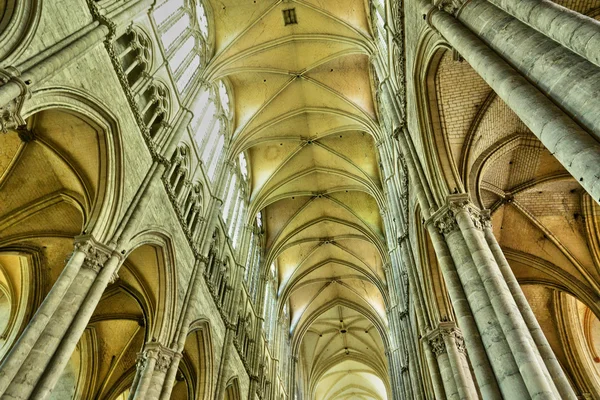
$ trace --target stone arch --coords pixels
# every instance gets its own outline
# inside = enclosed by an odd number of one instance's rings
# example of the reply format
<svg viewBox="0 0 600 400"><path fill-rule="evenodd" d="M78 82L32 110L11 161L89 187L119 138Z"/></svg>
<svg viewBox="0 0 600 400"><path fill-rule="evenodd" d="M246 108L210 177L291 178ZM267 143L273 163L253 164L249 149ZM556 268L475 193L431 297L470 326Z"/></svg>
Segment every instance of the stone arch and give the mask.
<svg viewBox="0 0 600 400"><path fill-rule="evenodd" d="M96 398L119 399L128 393L136 375L137 356L148 342L170 343L174 321L170 317L173 313L177 285L174 281L173 252L168 238L165 233L155 230L141 233L133 237L129 244L130 248L124 255L125 259L113 281L107 288L97 306L79 343L79 347L73 355L55 391L56 399L69 398L69 393L79 391L83 393L83 398ZM71 389L75 374L88 376L84 389L79 388Z"/></svg>
<svg viewBox="0 0 600 400"><path fill-rule="evenodd" d="M98 181L93 186L88 182L86 190L94 193L94 197L87 200L87 204L92 205L86 212L85 225L82 233L94 235L98 240L108 239L117 223L122 187L118 182L123 182L124 174L122 167L122 137L120 123L107 105L89 93L78 89L61 87L62 88L48 88L35 91L25 104L22 113L28 124L28 129L33 132L33 136L25 138L34 142L39 139L60 133L60 141L54 141L50 143L53 151L60 153L59 157L72 168L84 169L86 164L75 151L63 152L63 148L72 147L69 139L83 140L82 133L75 132L71 133L60 129L60 122L63 117L74 117L82 120L74 126L82 129L87 125L94 129L98 139L98 150L99 156L96 162L98 170ZM40 123L39 116L44 113L62 113L56 117L41 122L51 126L44 128L43 135L35 135L36 124ZM75 174L82 180L91 181L92 172L82 171ZM90 147L90 142L84 144Z"/></svg>
<svg viewBox="0 0 600 400"><path fill-rule="evenodd" d="M166 83L159 79L154 78L138 93L138 105L145 130L150 137L155 140L159 140L161 135L170 118L172 111L172 103L170 91Z"/></svg>
<svg viewBox="0 0 600 400"><path fill-rule="evenodd" d="M121 63L121 67L129 85L134 90L139 85L143 77L149 75L153 68L154 60L154 54L152 42L150 36L142 26L138 25L130 25L127 29L114 43L115 52Z"/></svg>
<svg viewBox="0 0 600 400"><path fill-rule="evenodd" d="M38 28L41 14L41 2L37 0L31 1L7 0L0 0L0 10L4 10L0 16L0 59L4 60L4 65L12 65L27 48Z"/></svg>
<svg viewBox="0 0 600 400"><path fill-rule="evenodd" d="M42 255L39 249L22 245L2 247L0 255L0 360L5 355L24 329L42 300L42 293L46 290L35 290L42 280Z"/></svg>
<svg viewBox="0 0 600 400"><path fill-rule="evenodd" d="M423 149L421 160L432 184L432 191L440 203L446 194L452 192L454 187L461 188L462 184L459 178L457 170L441 126L441 118L437 106L438 100L436 92L436 74L442 58L446 52L451 50L447 43L432 31L425 31L421 36L417 47L416 64L414 71L415 92L417 101L418 125L416 132L423 132L419 138L413 135L413 139L416 143L420 143Z"/></svg>
<svg viewBox="0 0 600 400"><path fill-rule="evenodd" d="M3 275L12 298L4 345L10 346L25 327L62 271L67 257L73 250L73 238L83 234L92 235L96 240L105 241L112 235L118 213L121 188L117 182L123 181L121 167L121 140L118 122L101 102L78 89L66 88L49 88L34 92L22 111L27 126L16 131L10 131L0 136L0 144L6 155L0 162L0 251L5 269ZM90 151L88 155L71 144L76 143Z"/></svg>
<svg viewBox="0 0 600 400"><path fill-rule="evenodd" d="M596 398L600 393L600 368L598 368L597 348L598 344L597 336L591 332L590 328L597 329L600 324L600 320L588 306L567 291L557 285L542 283L531 282L521 285L526 297L531 306L534 313L560 364L578 397Z"/></svg>
<svg viewBox="0 0 600 400"><path fill-rule="evenodd" d="M172 398L183 399L190 399L207 400L212 398L212 382L214 358L210 324L208 320L204 319L199 319L191 324L188 336L186 340L176 382L173 391Z"/></svg>
<svg viewBox="0 0 600 400"><path fill-rule="evenodd" d="M230 378L226 385L225 394L224 400L240 400L242 399L241 395L241 391L240 387L239 380L237 377L234 377Z"/></svg>
<svg viewBox="0 0 600 400"><path fill-rule="evenodd" d="M175 264L176 256L169 233L158 227L149 227L133 237L128 244L129 249L125 255L126 259L119 271L119 279L130 282L139 281L134 286L143 294L151 312L148 323L152 337L162 343L168 343L172 334L175 322L169 317L174 314L177 306L177 293L178 285ZM130 272L131 276L125 277L126 272Z"/></svg>

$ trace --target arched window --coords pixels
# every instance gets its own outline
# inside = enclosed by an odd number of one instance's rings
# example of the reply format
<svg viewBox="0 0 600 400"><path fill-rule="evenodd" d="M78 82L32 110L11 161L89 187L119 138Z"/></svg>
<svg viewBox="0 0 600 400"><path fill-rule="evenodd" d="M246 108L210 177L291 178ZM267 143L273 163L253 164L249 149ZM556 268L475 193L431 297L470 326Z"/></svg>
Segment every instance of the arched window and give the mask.
<svg viewBox="0 0 600 400"><path fill-rule="evenodd" d="M278 282L277 269L275 263L272 263L270 267L270 278L265 286L265 301L263 309L264 325L263 325L270 348L274 350L273 346L275 341L275 337L277 322L277 286Z"/></svg>
<svg viewBox="0 0 600 400"><path fill-rule="evenodd" d="M248 170L246 158L243 152L240 154L238 159L240 170L245 180L248 176Z"/></svg>
<svg viewBox="0 0 600 400"><path fill-rule="evenodd" d="M212 179L214 179L214 175L217 168L218 162L223 151L224 147L224 142L225 138L221 131L221 127L219 122L219 128L217 133L218 137L216 145L213 151L213 156L210 162L210 165L208 171L208 176Z"/></svg>
<svg viewBox="0 0 600 400"><path fill-rule="evenodd" d="M378 43L382 51L387 52L387 39L386 24L385 1L379 0L375 0L372 4L372 22L374 26L375 35Z"/></svg>
<svg viewBox="0 0 600 400"><path fill-rule="evenodd" d="M194 9L190 3L183 0L168 0L155 10L153 15L158 28L164 52L176 86L180 94L187 93L194 79L203 65L206 56L209 52L207 48L208 36L208 21L204 7L198 0ZM193 23L194 19L198 22Z"/></svg>
<svg viewBox="0 0 600 400"><path fill-rule="evenodd" d="M227 138L228 118L228 111L222 108L223 103L220 88L223 87L221 82L216 87L214 86L199 93L198 97L193 106L193 118L190 125L204 166L204 170L209 179L214 180L224 157Z"/></svg>
<svg viewBox="0 0 600 400"><path fill-rule="evenodd" d="M222 212L223 217L227 216L232 203L233 197L236 190L236 181L237 177L234 173L233 175L230 182L228 191L225 200Z"/></svg>
<svg viewBox="0 0 600 400"><path fill-rule="evenodd" d="M229 114L230 110L230 105L229 96L226 88L223 82L221 80L219 83L218 91L219 89L219 94L221 105L226 114Z"/></svg>
<svg viewBox="0 0 600 400"><path fill-rule="evenodd" d="M208 38L208 21L204 7L202 3L198 1L196 8L196 16L199 28L205 40Z"/></svg>

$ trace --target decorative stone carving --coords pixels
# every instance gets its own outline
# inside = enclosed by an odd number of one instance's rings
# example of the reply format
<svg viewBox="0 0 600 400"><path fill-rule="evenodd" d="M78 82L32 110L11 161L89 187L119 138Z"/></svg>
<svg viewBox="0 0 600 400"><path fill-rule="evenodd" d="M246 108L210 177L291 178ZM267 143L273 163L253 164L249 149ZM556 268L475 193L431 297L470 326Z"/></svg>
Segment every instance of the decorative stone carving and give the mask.
<svg viewBox="0 0 600 400"><path fill-rule="evenodd" d="M456 221L454 213L450 210L446 210L446 211L438 216L434 220L434 225L437 229L440 234L446 235L459 229L458 225Z"/></svg>
<svg viewBox="0 0 600 400"><path fill-rule="evenodd" d="M483 210L479 212L481 225L483 229L491 228L492 227L490 211L488 210Z"/></svg>
<svg viewBox="0 0 600 400"><path fill-rule="evenodd" d="M460 194L456 195L452 195L448 196L447 201L448 208L453 212L455 216L460 212L466 211L469 215L474 225L477 229L482 230L483 226L480 210L471 202L469 196L465 194Z"/></svg>
<svg viewBox="0 0 600 400"><path fill-rule="evenodd" d="M136 366L138 370L142 370L148 367L149 361L151 359L155 359L154 370L161 372L166 372L172 363L176 353L170 349L156 342L151 342L146 344L145 349L137 355Z"/></svg>
<svg viewBox="0 0 600 400"><path fill-rule="evenodd" d="M462 333L458 328L454 327L445 327L440 330L442 336L448 336L453 338L458 351L463 354L466 354L466 348L464 340Z"/></svg>
<svg viewBox="0 0 600 400"><path fill-rule="evenodd" d="M429 340L429 343L434 354L438 357L442 354L446 353L446 348L442 335L438 333L438 334Z"/></svg>
<svg viewBox="0 0 600 400"><path fill-rule="evenodd" d="M465 2L465 0L434 0L434 5L439 9L448 13L456 16Z"/></svg>
<svg viewBox="0 0 600 400"><path fill-rule="evenodd" d="M459 352L463 354L466 354L466 347L462 333L457 331L457 332L455 335L456 346Z"/></svg>
<svg viewBox="0 0 600 400"><path fill-rule="evenodd" d="M4 85L11 81L17 83L21 88L21 94L17 97L6 104L0 106L0 130L2 133L6 133L10 130L17 130L21 139L21 131L27 132L25 120L21 116L21 112L24 101L30 94L28 86L20 77L19 71L13 68L8 69L0 69L0 82Z"/></svg>
<svg viewBox="0 0 600 400"><path fill-rule="evenodd" d="M75 243L74 247L75 251L81 251L85 253L85 259L82 265L82 268L92 270L98 274L110 256L111 250L107 247L97 242L92 237L88 236L86 237L82 237Z"/></svg>
<svg viewBox="0 0 600 400"><path fill-rule="evenodd" d="M158 357L156 362L155 369L156 370L160 372L166 372L171 364L173 359L173 355L168 353L164 351L161 351Z"/></svg>
<svg viewBox="0 0 600 400"><path fill-rule="evenodd" d="M406 230L402 232L398 238L398 245L402 245L403 242L408 239L409 235L408 234L408 230L407 232Z"/></svg>
<svg viewBox="0 0 600 400"><path fill-rule="evenodd" d="M142 370L146 369L148 365L149 359L152 355L153 354L149 351L148 350L138 353L136 361L136 367L138 370Z"/></svg>

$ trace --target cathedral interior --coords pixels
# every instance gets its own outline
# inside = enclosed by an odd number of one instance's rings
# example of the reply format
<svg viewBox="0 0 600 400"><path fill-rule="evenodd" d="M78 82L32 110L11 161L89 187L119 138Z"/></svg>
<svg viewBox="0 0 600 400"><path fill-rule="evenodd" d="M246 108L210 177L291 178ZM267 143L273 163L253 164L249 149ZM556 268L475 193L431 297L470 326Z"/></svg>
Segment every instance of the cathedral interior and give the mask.
<svg viewBox="0 0 600 400"><path fill-rule="evenodd" d="M600 399L600 0L0 0L0 399L181 400L441 400Z"/></svg>

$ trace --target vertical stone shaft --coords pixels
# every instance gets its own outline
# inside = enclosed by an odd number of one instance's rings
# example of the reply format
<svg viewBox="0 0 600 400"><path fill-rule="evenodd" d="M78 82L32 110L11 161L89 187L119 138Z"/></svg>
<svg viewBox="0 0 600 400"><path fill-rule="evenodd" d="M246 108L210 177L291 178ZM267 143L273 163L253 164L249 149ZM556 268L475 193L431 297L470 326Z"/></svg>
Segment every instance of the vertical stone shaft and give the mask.
<svg viewBox="0 0 600 400"><path fill-rule="evenodd" d="M455 230L445 234L451 256L457 268L458 275L474 318L497 382L505 398L530 399L525 383L520 375L519 370L495 314L476 267L471 258L470 252L459 231ZM467 347L470 353L467 340Z"/></svg>
<svg viewBox="0 0 600 400"><path fill-rule="evenodd" d="M155 365L157 361L157 356L156 352L150 351L147 354L147 358L143 364L141 371L138 367L138 374L139 376L137 386L133 388L129 397L130 400L137 399L145 399L147 393L150 386Z"/></svg>
<svg viewBox="0 0 600 400"><path fill-rule="evenodd" d="M496 379L491 359L494 356L500 356L507 353L508 346L504 343L495 343L490 335L490 326L480 331L480 325L476 321L475 312L482 312L481 306L472 310L470 303L473 299L473 293L469 293L468 289L472 287L476 290L477 286L464 287L464 274L460 274L455 265L460 265L459 261L454 261L450 242L446 243L443 237L432 224L428 224L428 229L452 304L457 318L458 325L462 330L480 391L485 399L501 399L502 382ZM506 389L512 385L516 393L522 393L518 388L524 388L524 383L517 381L521 378L515 378L517 382L505 382ZM493 351L489 353L491 346ZM516 366L512 369L517 370Z"/></svg>
<svg viewBox="0 0 600 400"><path fill-rule="evenodd" d="M430 345L427 340L423 340L423 351L424 351L432 383L435 399L445 400L445 393L443 383L443 379L438 365Z"/></svg>
<svg viewBox="0 0 600 400"><path fill-rule="evenodd" d="M75 278L86 256L85 252L76 249L50 291L25 329L0 366L0 394L4 392L19 370L20 367L39 338L49 321L52 317Z"/></svg>
<svg viewBox="0 0 600 400"><path fill-rule="evenodd" d="M597 95L600 91L600 68L577 54L513 17L486 0L471 0L464 5L457 18L468 28L475 33L495 51L546 95L550 98L598 139L600 139L600 107L598 106Z"/></svg>
<svg viewBox="0 0 600 400"><path fill-rule="evenodd" d="M581 184L596 201L600 201L600 146L596 140L587 133L550 100L530 83L473 33L452 16L426 3L426 12L429 12L429 21L491 87L541 141L557 159Z"/></svg>
<svg viewBox="0 0 600 400"><path fill-rule="evenodd" d="M470 371L465 366L461 355L458 349L456 339L454 335L459 333L458 331L447 329L442 329L442 336L447 351L448 357L460 399L478 399L477 392L473 381L470 375Z"/></svg>
<svg viewBox="0 0 600 400"><path fill-rule="evenodd" d="M458 323L463 332L469 355L481 394L486 399L502 399L499 387L483 344L482 339L472 313L456 269L447 245L443 237L432 224L428 224L427 229L433 244L449 295L457 317ZM407 166L412 186L417 196L424 218L430 218L429 210L431 206L426 188L419 172L421 166L415 158L406 128L400 128L396 135L400 144L400 148L404 153Z"/></svg>
<svg viewBox="0 0 600 400"><path fill-rule="evenodd" d="M491 301L492 306L500 324L522 376L532 398L545 398L549 399L558 398L557 390L541 358L529 331L504 279L482 232L474 224L471 213L468 206L464 206L456 211L456 219L479 274Z"/></svg>
<svg viewBox="0 0 600 400"><path fill-rule="evenodd" d="M500 8L557 42L577 53L596 65L600 66L600 23L594 19L573 11L549 0L487 0Z"/></svg>
<svg viewBox="0 0 600 400"><path fill-rule="evenodd" d="M543 360L560 394L561 398L566 399L575 399L571 386L565 374L549 344L523 292L494 235L490 224L485 224L484 229L485 238L491 250L504 278L528 328Z"/></svg>
<svg viewBox="0 0 600 400"><path fill-rule="evenodd" d="M451 365L449 359L449 357L446 351L434 351L437 356L438 365L442 379L446 398L452 400L461 398L458 391L454 377L454 373Z"/></svg>
<svg viewBox="0 0 600 400"><path fill-rule="evenodd" d="M94 281L76 315L69 327L51 361L41 378L33 394L33 397L40 400L48 397L59 379L84 331L106 288L115 275L117 270L121 264L121 259L120 255L113 253L101 270Z"/></svg>

